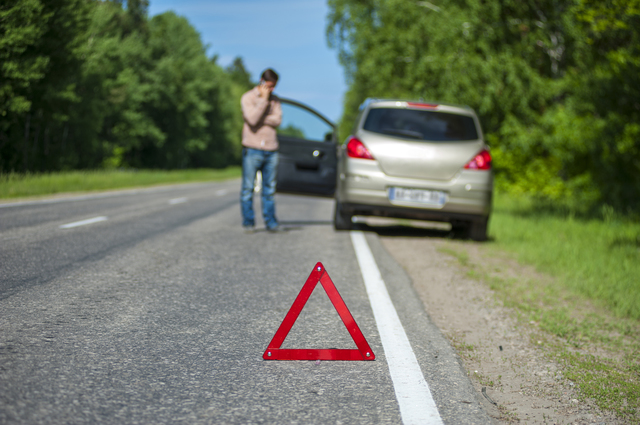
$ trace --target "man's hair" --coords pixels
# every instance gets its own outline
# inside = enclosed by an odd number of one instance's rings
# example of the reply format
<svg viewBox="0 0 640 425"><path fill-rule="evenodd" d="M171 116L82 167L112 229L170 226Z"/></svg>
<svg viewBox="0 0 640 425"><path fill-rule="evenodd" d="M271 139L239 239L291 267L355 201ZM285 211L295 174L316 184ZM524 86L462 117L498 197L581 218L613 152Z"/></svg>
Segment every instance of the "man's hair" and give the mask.
<svg viewBox="0 0 640 425"><path fill-rule="evenodd" d="M263 80L275 83L277 83L279 77L277 73L273 70L269 68L262 73L261 78Z"/></svg>

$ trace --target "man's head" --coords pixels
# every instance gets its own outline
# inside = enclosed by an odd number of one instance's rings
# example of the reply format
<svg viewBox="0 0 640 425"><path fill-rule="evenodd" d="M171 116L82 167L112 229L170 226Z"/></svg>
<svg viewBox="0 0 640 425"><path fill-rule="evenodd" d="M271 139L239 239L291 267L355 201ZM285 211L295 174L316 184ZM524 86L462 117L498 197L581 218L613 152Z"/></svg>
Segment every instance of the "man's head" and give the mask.
<svg viewBox="0 0 640 425"><path fill-rule="evenodd" d="M261 76L261 80L265 81L266 82L271 82L275 84L273 85L277 84L279 77L277 73L273 70L269 68L265 70L264 70Z"/></svg>
<svg viewBox="0 0 640 425"><path fill-rule="evenodd" d="M262 73L261 78L261 84L263 83L272 91L275 87L278 81L279 76L278 75L275 71L269 68Z"/></svg>

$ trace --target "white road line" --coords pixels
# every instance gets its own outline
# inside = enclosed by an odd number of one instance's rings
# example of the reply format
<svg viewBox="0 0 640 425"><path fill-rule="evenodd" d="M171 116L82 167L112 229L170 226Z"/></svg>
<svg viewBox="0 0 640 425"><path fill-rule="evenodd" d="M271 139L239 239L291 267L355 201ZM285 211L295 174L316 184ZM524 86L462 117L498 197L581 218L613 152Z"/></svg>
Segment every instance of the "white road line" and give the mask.
<svg viewBox="0 0 640 425"><path fill-rule="evenodd" d="M415 424L443 425L443 423L431 394L429 387L424 377L401 322L390 298L386 286L363 233L359 231L351 231L351 238L364 281L387 361L402 419L404 425Z"/></svg>
<svg viewBox="0 0 640 425"><path fill-rule="evenodd" d="M222 190L218 190L216 193L217 196L223 196L227 194L228 192L228 190L224 189Z"/></svg>
<svg viewBox="0 0 640 425"><path fill-rule="evenodd" d="M81 226L95 223L103 221L106 221L108 218L105 216L98 216L100 217L96 217L84 220L66 224L59 226L62 229L66 229Z"/></svg>
<svg viewBox="0 0 640 425"><path fill-rule="evenodd" d="M186 197L182 197L180 198L176 198L169 200L169 204L172 205L183 203L187 202L187 198Z"/></svg>

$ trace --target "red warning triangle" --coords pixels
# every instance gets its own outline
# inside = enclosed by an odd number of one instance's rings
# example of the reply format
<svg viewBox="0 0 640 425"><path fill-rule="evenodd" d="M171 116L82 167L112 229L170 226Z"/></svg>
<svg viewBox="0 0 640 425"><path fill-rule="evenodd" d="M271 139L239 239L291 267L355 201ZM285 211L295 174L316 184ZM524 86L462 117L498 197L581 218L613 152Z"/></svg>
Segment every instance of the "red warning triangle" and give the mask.
<svg viewBox="0 0 640 425"><path fill-rule="evenodd" d="M263 355L263 359L268 360L374 360L375 356L335 286L321 262L318 262L308 278ZM280 348L312 293L318 282L320 282L358 348L354 349L284 349Z"/></svg>

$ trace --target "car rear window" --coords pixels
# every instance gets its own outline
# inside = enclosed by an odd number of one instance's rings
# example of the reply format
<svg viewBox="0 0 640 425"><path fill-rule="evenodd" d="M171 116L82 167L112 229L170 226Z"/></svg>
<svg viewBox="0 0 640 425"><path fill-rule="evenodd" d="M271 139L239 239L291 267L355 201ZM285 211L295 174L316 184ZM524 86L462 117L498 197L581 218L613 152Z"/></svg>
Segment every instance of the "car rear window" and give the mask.
<svg viewBox="0 0 640 425"><path fill-rule="evenodd" d="M374 108L369 111L364 124L364 130L414 140L437 141L449 141L447 142L474 140L479 139L474 119L470 116L438 111L390 108Z"/></svg>

